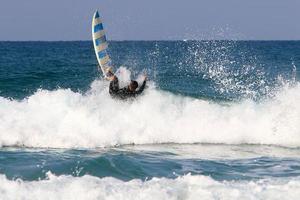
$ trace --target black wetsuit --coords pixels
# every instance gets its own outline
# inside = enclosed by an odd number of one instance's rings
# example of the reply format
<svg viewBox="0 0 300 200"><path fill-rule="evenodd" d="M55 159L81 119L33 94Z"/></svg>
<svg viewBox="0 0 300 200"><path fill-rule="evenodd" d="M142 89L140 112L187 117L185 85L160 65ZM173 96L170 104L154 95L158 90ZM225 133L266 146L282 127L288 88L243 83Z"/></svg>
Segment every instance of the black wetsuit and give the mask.
<svg viewBox="0 0 300 200"><path fill-rule="evenodd" d="M113 81L110 82L109 91L110 95L116 98L123 99L125 99L135 97L143 92L144 89L146 84L146 81L143 81L143 83L139 89L135 91L130 91L128 87L125 87L120 89L119 86L119 82L117 77L115 77Z"/></svg>

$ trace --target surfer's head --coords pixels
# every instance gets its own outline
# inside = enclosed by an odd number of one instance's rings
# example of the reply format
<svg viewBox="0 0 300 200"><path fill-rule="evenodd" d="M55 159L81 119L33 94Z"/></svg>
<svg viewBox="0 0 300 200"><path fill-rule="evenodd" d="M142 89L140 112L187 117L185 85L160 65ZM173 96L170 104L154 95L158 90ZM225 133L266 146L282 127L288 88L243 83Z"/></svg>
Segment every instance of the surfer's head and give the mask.
<svg viewBox="0 0 300 200"><path fill-rule="evenodd" d="M133 80L132 79L129 85L129 89L132 91L135 91L138 86L138 82Z"/></svg>

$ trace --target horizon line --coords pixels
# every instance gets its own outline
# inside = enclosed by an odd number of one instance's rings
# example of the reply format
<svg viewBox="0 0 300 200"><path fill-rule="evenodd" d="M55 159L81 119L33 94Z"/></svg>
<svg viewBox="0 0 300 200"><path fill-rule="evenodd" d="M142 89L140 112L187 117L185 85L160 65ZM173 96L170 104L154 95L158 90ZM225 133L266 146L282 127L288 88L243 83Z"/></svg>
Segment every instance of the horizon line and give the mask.
<svg viewBox="0 0 300 200"><path fill-rule="evenodd" d="M300 41L300 39L258 39L199 39L195 39L169 40L161 39L163 40L107 40L110 42L161 42L159 41L166 42L174 42L179 41L183 42L194 41L238 41L236 42L241 41L248 42L246 41L268 42L272 42L279 41L277 42L284 41ZM0 42L92 42L92 40L0 40Z"/></svg>

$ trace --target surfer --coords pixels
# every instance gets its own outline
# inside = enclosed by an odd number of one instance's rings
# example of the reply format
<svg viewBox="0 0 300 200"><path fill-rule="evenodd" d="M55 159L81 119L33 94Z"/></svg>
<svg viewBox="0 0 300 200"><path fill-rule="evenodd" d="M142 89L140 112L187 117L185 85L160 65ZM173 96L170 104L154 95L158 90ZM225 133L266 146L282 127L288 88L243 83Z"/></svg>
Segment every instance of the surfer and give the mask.
<svg viewBox="0 0 300 200"><path fill-rule="evenodd" d="M138 86L138 82L134 80L131 80L130 84L126 87L120 89L119 86L119 81L116 75L114 74L110 68L107 71L107 78L110 82L109 88L109 92L111 96L117 98L122 99L126 99L135 97L141 94L143 91L146 85L146 80L147 78L145 74L144 76L144 80L139 89Z"/></svg>
<svg viewBox="0 0 300 200"><path fill-rule="evenodd" d="M117 77L112 71L110 67L111 61L107 51L108 45L105 34L102 21L98 12L99 11L95 11L92 23L92 32L94 48L99 65L99 67L105 76L110 82L109 91L112 97L120 98L121 99L125 99L133 97L135 97L143 92L144 89L146 84L146 76L144 76L144 80L142 84L138 90L138 85L137 81L132 80L130 84L126 87L120 89L119 86L119 81Z"/></svg>

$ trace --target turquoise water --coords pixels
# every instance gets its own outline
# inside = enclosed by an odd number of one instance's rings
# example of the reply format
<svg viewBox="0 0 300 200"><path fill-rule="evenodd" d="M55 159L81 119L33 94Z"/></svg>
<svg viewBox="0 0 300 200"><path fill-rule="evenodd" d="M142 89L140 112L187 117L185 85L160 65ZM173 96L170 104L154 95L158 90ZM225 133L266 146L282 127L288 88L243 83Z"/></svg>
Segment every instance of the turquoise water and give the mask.
<svg viewBox="0 0 300 200"><path fill-rule="evenodd" d="M155 177L160 177L175 178L187 174L208 176L220 181L226 180L230 181L235 180L253 180L274 177L294 177L300 175L300 166L299 149L293 149L278 147L266 147L254 145L235 145L231 146L221 145L213 145L209 144L203 145L198 144L190 145L177 145L166 144L164 145L126 146L118 148L85 150L39 149L29 149L7 148L2 149L1 154L1 172L11 179L20 178L24 180L34 180L45 179L45 173L49 171L57 175L63 175L82 176L88 174L93 176L102 177L112 176L125 181L136 179L146 180ZM200 152L200 155L191 153L186 149L195 149ZM225 155L218 152L216 155L216 151L226 151ZM278 153L278 157L268 152ZM290 154L287 158L283 153L289 153ZM215 152L211 154L212 148ZM259 151L264 151L264 153L259 153Z"/></svg>
<svg viewBox="0 0 300 200"><path fill-rule="evenodd" d="M101 74L98 70L92 42L0 42L0 199L9 199L15 190L19 192L15 199L43 199L50 195L56 199L150 199L196 199L200 197L210 199L294 199L299 196L300 186L300 87L299 83L300 41L138 41L110 42L109 52L118 75L123 86L130 80L129 76L137 79L142 72L147 72L149 78L148 87L143 95L133 101L122 101L111 99L108 93L108 83L101 78Z"/></svg>

